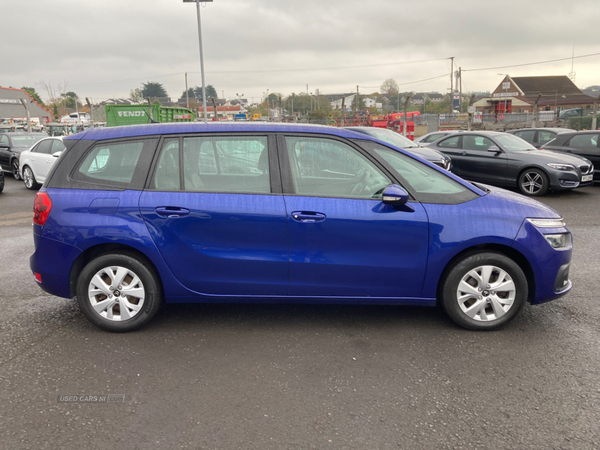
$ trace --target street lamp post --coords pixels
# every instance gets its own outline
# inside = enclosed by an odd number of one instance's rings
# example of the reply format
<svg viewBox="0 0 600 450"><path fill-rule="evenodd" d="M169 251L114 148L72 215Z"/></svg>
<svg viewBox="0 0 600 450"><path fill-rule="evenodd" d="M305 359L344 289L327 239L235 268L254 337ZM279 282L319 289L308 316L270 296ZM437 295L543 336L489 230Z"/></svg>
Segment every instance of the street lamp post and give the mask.
<svg viewBox="0 0 600 450"><path fill-rule="evenodd" d="M207 121L207 109L206 96L205 77L204 72L203 51L201 25L200 4L200 0L187 0L183 0L184 3L196 3L198 29L199 43L200 63L201 67L202 89L203 102L204 120L205 124ZM201 0L203 2L211 2L214 0Z"/></svg>

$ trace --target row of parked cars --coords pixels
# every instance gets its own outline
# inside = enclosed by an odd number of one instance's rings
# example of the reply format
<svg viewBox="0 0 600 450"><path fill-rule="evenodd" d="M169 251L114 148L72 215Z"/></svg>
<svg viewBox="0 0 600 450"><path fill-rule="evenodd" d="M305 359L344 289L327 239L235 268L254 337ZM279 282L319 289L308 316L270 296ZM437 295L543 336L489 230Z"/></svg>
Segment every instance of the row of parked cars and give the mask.
<svg viewBox="0 0 600 450"><path fill-rule="evenodd" d="M498 186L519 189L521 193L531 196L541 196L547 193L550 189L555 191L588 186L595 180L600 180L600 131L578 131L556 128L531 129L513 130L506 133L487 131L443 131L430 133L416 140L416 144L443 153L452 159L452 171L465 179L492 184Z"/></svg>

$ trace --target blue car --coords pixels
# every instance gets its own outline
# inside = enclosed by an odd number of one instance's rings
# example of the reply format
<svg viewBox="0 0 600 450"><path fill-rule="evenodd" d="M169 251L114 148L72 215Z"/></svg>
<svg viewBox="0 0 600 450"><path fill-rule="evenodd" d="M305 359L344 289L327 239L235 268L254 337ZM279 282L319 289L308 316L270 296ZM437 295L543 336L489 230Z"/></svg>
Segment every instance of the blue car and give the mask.
<svg viewBox="0 0 600 450"><path fill-rule="evenodd" d="M90 129L63 139L66 147L35 198L33 228L35 251L30 261L35 280L47 293L66 298L76 297L83 314L98 327L113 332L132 331L148 323L163 303L196 302L268 302L382 304L435 306L441 304L455 324L474 330L490 330L503 326L515 317L526 301L534 305L559 298L572 288L569 273L573 239L560 215L540 202L501 189L469 183L433 164L371 136L342 129L300 124L184 123Z"/></svg>

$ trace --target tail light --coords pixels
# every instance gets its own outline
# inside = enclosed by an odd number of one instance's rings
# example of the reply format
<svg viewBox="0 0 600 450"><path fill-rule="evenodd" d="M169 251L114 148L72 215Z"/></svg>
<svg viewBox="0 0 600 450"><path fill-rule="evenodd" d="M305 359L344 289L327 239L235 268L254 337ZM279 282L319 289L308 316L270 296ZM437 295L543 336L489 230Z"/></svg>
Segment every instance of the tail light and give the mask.
<svg viewBox="0 0 600 450"><path fill-rule="evenodd" d="M46 222L52 208L52 202L47 192L38 192L35 197L34 204L34 214L33 223L44 226Z"/></svg>

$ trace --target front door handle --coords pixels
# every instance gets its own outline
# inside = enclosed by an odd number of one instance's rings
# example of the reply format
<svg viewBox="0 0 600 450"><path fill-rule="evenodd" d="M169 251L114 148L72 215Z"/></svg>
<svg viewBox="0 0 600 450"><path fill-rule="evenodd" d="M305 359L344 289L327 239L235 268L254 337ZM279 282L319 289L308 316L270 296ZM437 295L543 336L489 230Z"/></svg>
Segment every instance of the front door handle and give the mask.
<svg viewBox="0 0 600 450"><path fill-rule="evenodd" d="M467 152L465 151L463 151L459 153L463 156L466 156L467 154Z"/></svg>
<svg viewBox="0 0 600 450"><path fill-rule="evenodd" d="M174 218L188 215L190 212L190 210L184 208L167 206L168 207L158 207L154 209L160 216L164 216L170 218Z"/></svg>
<svg viewBox="0 0 600 450"><path fill-rule="evenodd" d="M292 218L297 222L308 223L320 222L326 219L326 215L322 213L315 212L309 211L296 211L291 213Z"/></svg>

